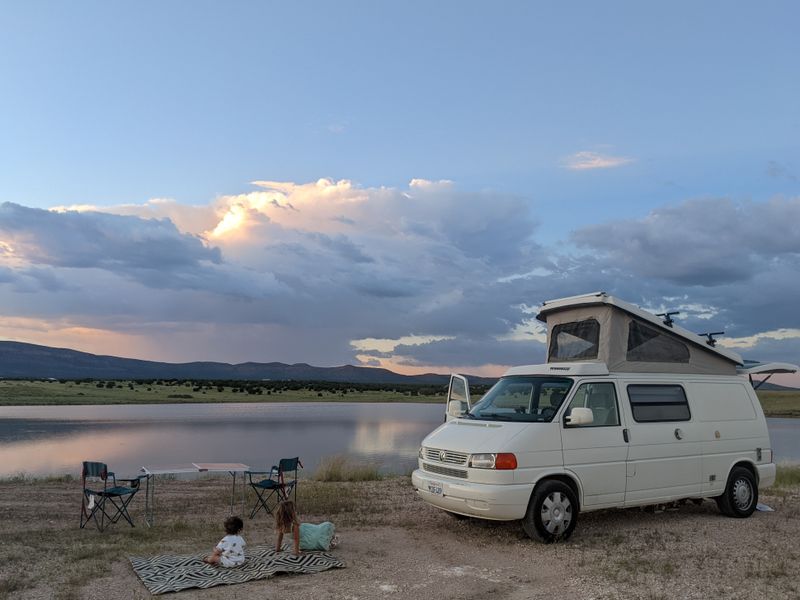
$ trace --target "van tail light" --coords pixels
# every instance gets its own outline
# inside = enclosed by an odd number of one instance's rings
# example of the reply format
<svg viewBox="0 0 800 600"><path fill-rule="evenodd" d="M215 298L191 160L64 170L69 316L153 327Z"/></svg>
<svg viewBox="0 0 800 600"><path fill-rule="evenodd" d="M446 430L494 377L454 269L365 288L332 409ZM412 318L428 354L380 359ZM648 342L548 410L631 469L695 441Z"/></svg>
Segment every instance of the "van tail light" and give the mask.
<svg viewBox="0 0 800 600"><path fill-rule="evenodd" d="M495 469L502 470L512 470L517 468L517 461L515 455L512 453L501 453L496 455L495 464Z"/></svg>

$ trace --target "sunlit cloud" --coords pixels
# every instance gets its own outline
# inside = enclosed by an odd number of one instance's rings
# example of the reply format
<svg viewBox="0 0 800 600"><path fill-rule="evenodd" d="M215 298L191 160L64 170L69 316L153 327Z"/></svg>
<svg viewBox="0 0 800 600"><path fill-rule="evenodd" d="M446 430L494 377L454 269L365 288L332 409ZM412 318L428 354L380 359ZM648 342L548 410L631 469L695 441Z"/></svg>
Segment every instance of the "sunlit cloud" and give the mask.
<svg viewBox="0 0 800 600"><path fill-rule="evenodd" d="M499 341L536 341L542 344L546 343L547 335L546 326L535 318L529 318L515 325L512 330L505 334L500 335L495 337Z"/></svg>
<svg viewBox="0 0 800 600"><path fill-rule="evenodd" d="M349 343L358 351L375 351L385 353L389 353L395 350L398 345L410 345L415 346L448 339L453 339L453 336L439 336L409 335L394 339L365 338L358 340L353 340Z"/></svg>
<svg viewBox="0 0 800 600"><path fill-rule="evenodd" d="M606 155L591 151L580 151L563 159L562 164L565 168L572 170L582 170L605 169L620 167L633 162L634 158Z"/></svg>
<svg viewBox="0 0 800 600"><path fill-rule="evenodd" d="M751 348L755 346L760 342L767 340L783 340L800 339L800 329L788 328L784 328L775 330L758 333L750 336L736 337L726 337L718 340L719 345L728 348Z"/></svg>

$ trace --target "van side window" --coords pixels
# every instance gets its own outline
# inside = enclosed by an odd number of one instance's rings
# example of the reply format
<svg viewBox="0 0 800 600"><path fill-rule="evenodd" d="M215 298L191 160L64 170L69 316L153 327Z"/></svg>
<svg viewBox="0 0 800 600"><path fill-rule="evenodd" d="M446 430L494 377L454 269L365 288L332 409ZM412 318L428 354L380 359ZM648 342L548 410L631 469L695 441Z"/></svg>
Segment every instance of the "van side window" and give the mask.
<svg viewBox="0 0 800 600"><path fill-rule="evenodd" d="M688 421L692 417L684 390L681 385L628 385L627 390L634 420L640 422Z"/></svg>
<svg viewBox="0 0 800 600"><path fill-rule="evenodd" d="M584 425L578 425L574 427L591 427L616 426L620 424L614 383L602 382L595 383L584 383L577 390L565 414L569 415L573 407L580 407L591 408L593 415L593 423Z"/></svg>

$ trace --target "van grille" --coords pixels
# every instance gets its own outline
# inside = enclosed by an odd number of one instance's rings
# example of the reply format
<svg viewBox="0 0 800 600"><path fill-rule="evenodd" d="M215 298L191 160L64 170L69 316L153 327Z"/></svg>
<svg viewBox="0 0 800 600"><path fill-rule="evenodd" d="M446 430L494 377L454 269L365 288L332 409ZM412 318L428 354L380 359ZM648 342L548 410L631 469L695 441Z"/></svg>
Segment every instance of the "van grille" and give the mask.
<svg viewBox="0 0 800 600"><path fill-rule="evenodd" d="M466 465L468 456L468 454L464 453L446 450L442 450L433 448L424 448L424 456L427 460L458 465Z"/></svg>
<svg viewBox="0 0 800 600"><path fill-rule="evenodd" d="M465 479L468 477L467 471L427 463L423 463L423 469L428 472L453 477Z"/></svg>

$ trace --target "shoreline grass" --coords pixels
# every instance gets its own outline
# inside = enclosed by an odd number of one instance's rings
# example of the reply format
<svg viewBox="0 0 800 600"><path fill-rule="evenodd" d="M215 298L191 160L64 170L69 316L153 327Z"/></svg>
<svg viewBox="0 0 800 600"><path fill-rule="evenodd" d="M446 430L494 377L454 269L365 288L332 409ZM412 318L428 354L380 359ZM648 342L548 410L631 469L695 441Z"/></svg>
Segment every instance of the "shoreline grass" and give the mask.
<svg viewBox="0 0 800 600"><path fill-rule="evenodd" d="M768 417L800 418L800 390L796 391L756 391L765 414Z"/></svg>
<svg viewBox="0 0 800 600"><path fill-rule="evenodd" d="M295 402L378 403L445 403L444 385L440 393L430 393L435 386L420 386L420 390L393 389L391 385L382 390L359 390L357 383L348 389L346 384L336 384L339 388L327 390L307 389L279 389L281 383L291 386L297 382L263 382L273 387L256 394L243 391L246 386L258 385L260 382L240 382L240 387L230 385L222 388L197 382L180 384L150 383L127 381L114 381L112 387L108 387L109 382L96 382L0 380L0 407L23 406L82 406L105 405L214 403L291 403ZM765 416L777 418L800 418L800 390L794 391L757 391Z"/></svg>
<svg viewBox="0 0 800 600"><path fill-rule="evenodd" d="M773 487L778 488L791 488L800 486L800 464L778 464L777 467L776 479Z"/></svg>
<svg viewBox="0 0 800 600"><path fill-rule="evenodd" d="M383 475L380 472L380 466L372 463L355 462L345 456L340 455L323 458L313 476L313 480L320 482L349 482L376 481L382 479Z"/></svg>
<svg viewBox="0 0 800 600"><path fill-rule="evenodd" d="M311 389L282 389L276 386L281 382L268 382L274 389L261 389L259 393L247 393L246 386L257 386L259 382L242 382L240 387L234 385L222 386L182 384L148 383L125 381L113 382L112 388L99 382L0 380L0 406L77 406L151 404L230 403L290 403L294 402L383 403L444 403L444 390L439 394L428 393L432 386L421 386L421 390L407 390L400 386L395 391L390 384L383 390L358 390L355 383L352 388L323 390ZM297 384L286 382L287 387Z"/></svg>

